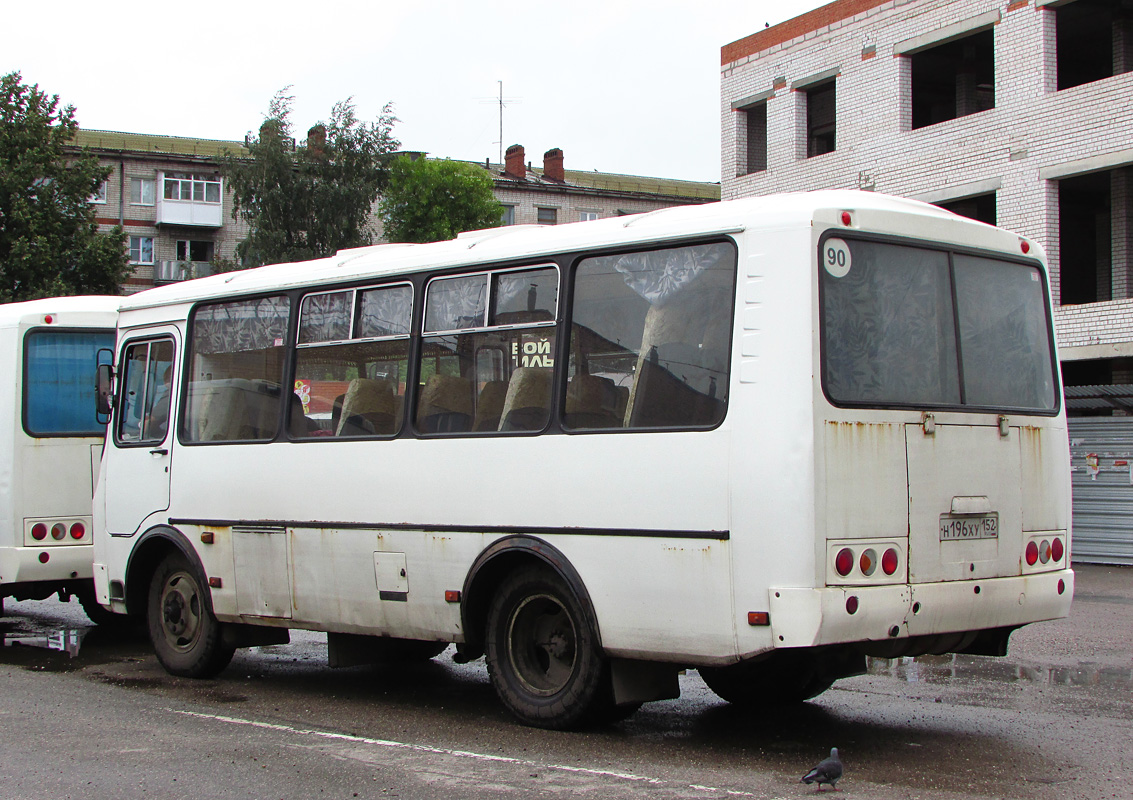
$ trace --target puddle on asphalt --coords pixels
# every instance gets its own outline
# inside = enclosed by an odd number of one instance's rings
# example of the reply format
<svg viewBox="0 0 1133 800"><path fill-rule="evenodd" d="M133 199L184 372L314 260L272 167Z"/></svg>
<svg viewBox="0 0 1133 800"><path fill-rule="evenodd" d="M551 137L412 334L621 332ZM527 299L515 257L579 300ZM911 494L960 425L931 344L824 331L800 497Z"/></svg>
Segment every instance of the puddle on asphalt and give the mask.
<svg viewBox="0 0 1133 800"><path fill-rule="evenodd" d="M963 683L981 681L1038 683L1049 685L1133 689L1133 668L1118 667L1082 661L1073 666L1042 666L1015 663L991 657L951 654L936 656L930 655L892 659L867 658L868 674L888 677L911 683L942 683L956 681Z"/></svg>
<svg viewBox="0 0 1133 800"><path fill-rule="evenodd" d="M56 630L38 634L14 633L8 633L0 634L4 647L28 647L65 652L72 658L78 656L82 642L90 628L70 628Z"/></svg>

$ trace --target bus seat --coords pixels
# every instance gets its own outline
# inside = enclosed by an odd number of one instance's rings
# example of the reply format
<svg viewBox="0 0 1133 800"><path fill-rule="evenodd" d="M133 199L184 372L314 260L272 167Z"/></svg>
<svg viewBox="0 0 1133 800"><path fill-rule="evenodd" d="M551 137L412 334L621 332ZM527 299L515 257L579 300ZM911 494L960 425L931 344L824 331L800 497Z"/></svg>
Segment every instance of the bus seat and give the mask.
<svg viewBox="0 0 1133 800"><path fill-rule="evenodd" d="M479 394L473 426L473 431L498 431L501 416L507 392L508 382L500 380L486 382Z"/></svg>
<svg viewBox="0 0 1133 800"><path fill-rule="evenodd" d="M242 388L235 386L215 386L205 390L197 420L200 441L235 441L253 438L253 432L248 420L246 393Z"/></svg>
<svg viewBox="0 0 1133 800"><path fill-rule="evenodd" d="M466 432L471 429L472 419L472 382L467 379L455 376L437 374L429 378L423 389L418 406L417 425L423 433Z"/></svg>
<svg viewBox="0 0 1133 800"><path fill-rule="evenodd" d="M354 379L349 384L343 399L339 425L336 431L337 436L391 435L396 432L396 413L393 387L387 380Z"/></svg>
<svg viewBox="0 0 1133 800"><path fill-rule="evenodd" d="M499 430L504 431L540 430L544 428L549 418L551 395L552 369L544 367L523 367L515 370L511 377L503 408Z"/></svg>
<svg viewBox="0 0 1133 800"><path fill-rule="evenodd" d="M568 382L565 404L564 423L571 428L608 428L621 426L621 420L617 415L617 392L612 379L584 374L577 374Z"/></svg>
<svg viewBox="0 0 1133 800"><path fill-rule="evenodd" d="M345 392L334 398L332 406L331 426L330 430L332 435L336 435L340 424L342 408L345 397Z"/></svg>

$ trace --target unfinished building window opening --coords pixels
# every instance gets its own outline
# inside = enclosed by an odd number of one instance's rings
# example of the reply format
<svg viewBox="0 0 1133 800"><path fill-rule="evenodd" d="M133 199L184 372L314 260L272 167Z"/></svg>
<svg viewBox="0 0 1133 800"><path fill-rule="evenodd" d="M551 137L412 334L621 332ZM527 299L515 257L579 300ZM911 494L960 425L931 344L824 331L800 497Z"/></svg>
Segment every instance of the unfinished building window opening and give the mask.
<svg viewBox="0 0 1133 800"><path fill-rule="evenodd" d="M1133 3L1129 0L1076 0L1053 9L1056 15L1057 89L1062 90L1133 71Z"/></svg>
<svg viewBox="0 0 1133 800"><path fill-rule="evenodd" d="M1059 214L1060 262L1059 277L1060 305L1069 305L1112 300L1111 281L1112 242L1111 237L1111 181L1109 172L1099 172L1065 179L1059 181Z"/></svg>
<svg viewBox="0 0 1133 800"><path fill-rule="evenodd" d="M996 200L996 193L990 193L936 203L938 206L961 216L980 221L992 225L997 225Z"/></svg>
<svg viewBox="0 0 1133 800"><path fill-rule="evenodd" d="M836 80L831 80L808 86L802 89L806 96L806 116L807 154L808 158L834 151L836 147Z"/></svg>
<svg viewBox="0 0 1133 800"><path fill-rule="evenodd" d="M911 125L915 129L995 108L994 61L994 41L992 29L988 29L974 34L911 54Z"/></svg>
<svg viewBox="0 0 1133 800"><path fill-rule="evenodd" d="M767 102L762 102L737 110L746 135L744 175L767 170Z"/></svg>

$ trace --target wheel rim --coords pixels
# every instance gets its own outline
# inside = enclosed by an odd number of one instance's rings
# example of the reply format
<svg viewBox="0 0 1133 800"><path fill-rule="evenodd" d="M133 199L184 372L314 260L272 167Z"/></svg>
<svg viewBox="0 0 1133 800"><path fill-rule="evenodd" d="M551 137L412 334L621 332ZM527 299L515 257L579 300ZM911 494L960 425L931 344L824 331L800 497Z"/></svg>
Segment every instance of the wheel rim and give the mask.
<svg viewBox="0 0 1133 800"><path fill-rule="evenodd" d="M186 651L191 649L199 637L201 629L202 615L200 592L195 580L188 573L181 571L170 575L163 586L161 598L161 625L162 633L167 644L178 651Z"/></svg>
<svg viewBox="0 0 1133 800"><path fill-rule="evenodd" d="M543 594L525 598L515 609L509 618L507 636L508 659L514 673L527 690L539 696L551 696L566 687L575 669L577 658L577 640L574 622L566 607L558 600L550 595Z"/></svg>

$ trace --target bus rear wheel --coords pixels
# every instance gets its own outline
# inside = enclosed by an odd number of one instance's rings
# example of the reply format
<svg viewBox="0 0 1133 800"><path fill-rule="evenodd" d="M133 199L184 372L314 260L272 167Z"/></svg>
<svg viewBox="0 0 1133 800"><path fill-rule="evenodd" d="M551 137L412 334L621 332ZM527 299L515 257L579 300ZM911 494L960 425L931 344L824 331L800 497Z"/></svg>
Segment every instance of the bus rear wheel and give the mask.
<svg viewBox="0 0 1133 800"><path fill-rule="evenodd" d="M234 654L234 648L223 645L220 624L212 614L203 592L203 581L195 569L181 553L171 553L162 561L154 575L149 590L147 619L149 634L159 661L169 673L183 677L200 678L213 677L226 667Z"/></svg>
<svg viewBox="0 0 1133 800"><path fill-rule="evenodd" d="M541 728L572 729L600 719L607 705L609 677L608 665L597 645L597 638L588 621L581 602L561 578L548 569L533 567L521 570L508 577L496 592L488 616L486 636L486 659L492 683L503 704L523 723Z"/></svg>

